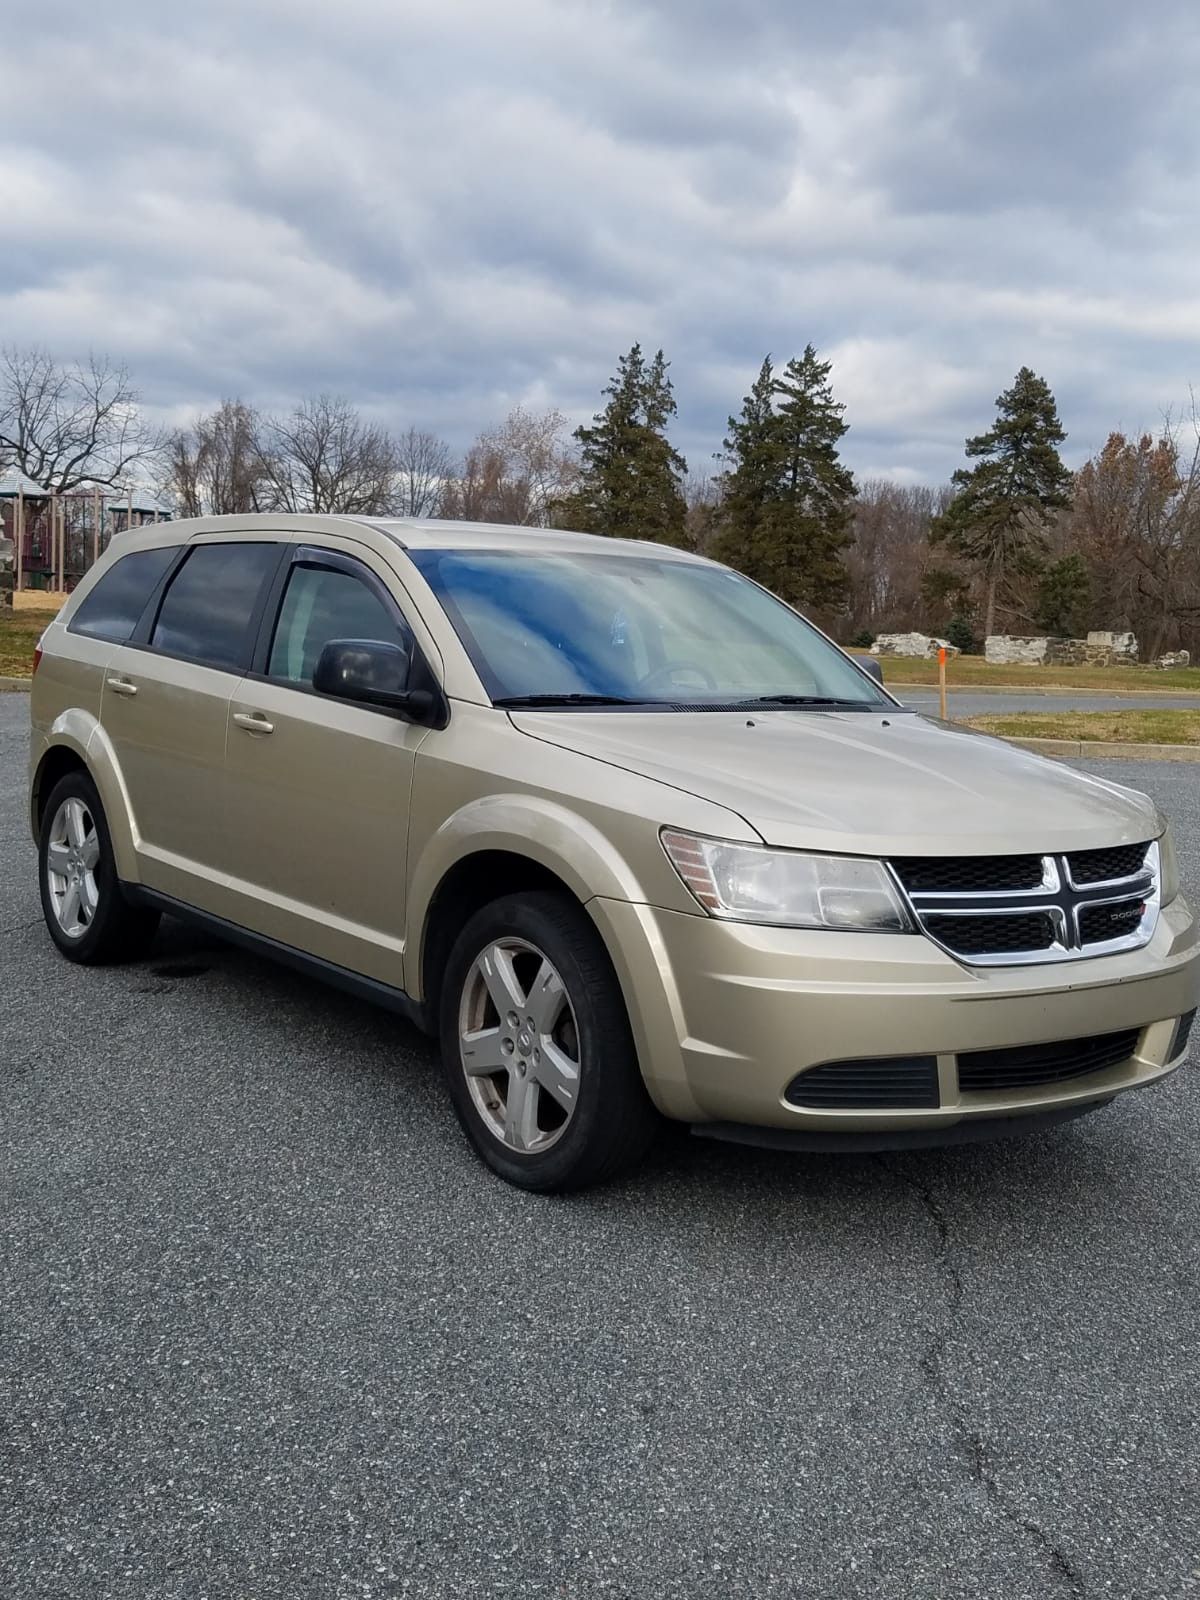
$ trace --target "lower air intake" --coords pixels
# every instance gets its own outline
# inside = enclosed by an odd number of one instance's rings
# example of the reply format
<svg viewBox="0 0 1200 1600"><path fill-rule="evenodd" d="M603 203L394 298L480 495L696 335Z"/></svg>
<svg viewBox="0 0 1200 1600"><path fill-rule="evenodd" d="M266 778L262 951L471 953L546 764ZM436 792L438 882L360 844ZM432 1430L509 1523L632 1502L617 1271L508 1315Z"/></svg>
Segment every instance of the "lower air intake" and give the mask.
<svg viewBox="0 0 1200 1600"><path fill-rule="evenodd" d="M798 1075L788 1086L784 1096L791 1105L812 1109L836 1110L934 1109L940 1105L936 1057L932 1056L870 1058L821 1064Z"/></svg>
<svg viewBox="0 0 1200 1600"><path fill-rule="evenodd" d="M1139 1035L1136 1029L1087 1038L1030 1046L960 1053L957 1058L959 1087L962 1092L990 1092L1034 1087L1063 1081L1107 1069L1128 1060L1136 1051Z"/></svg>

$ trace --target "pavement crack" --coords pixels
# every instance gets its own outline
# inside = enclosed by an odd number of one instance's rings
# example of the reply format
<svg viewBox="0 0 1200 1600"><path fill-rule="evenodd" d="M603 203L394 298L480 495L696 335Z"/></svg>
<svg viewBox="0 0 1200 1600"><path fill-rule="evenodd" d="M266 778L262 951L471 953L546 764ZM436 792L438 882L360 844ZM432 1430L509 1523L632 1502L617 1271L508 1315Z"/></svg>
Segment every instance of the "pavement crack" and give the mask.
<svg viewBox="0 0 1200 1600"><path fill-rule="evenodd" d="M959 1396L960 1391L946 1379L946 1350L964 1301L964 1282L954 1255L954 1241L949 1217L928 1183L895 1160L879 1156L879 1163L916 1195L937 1240L936 1266L946 1283L945 1315L931 1327L929 1343L918 1359L918 1367L933 1397L953 1428L958 1450L970 1479L979 1487L993 1511L1019 1533L1024 1535L1044 1559L1051 1576L1062 1590L1084 1600L1086 1591L1082 1575L1047 1531L1012 1502L996 1477L983 1439Z"/></svg>
<svg viewBox="0 0 1200 1600"><path fill-rule="evenodd" d="M0 937L40 926L42 921L42 917L37 917L19 922L0 928Z"/></svg>

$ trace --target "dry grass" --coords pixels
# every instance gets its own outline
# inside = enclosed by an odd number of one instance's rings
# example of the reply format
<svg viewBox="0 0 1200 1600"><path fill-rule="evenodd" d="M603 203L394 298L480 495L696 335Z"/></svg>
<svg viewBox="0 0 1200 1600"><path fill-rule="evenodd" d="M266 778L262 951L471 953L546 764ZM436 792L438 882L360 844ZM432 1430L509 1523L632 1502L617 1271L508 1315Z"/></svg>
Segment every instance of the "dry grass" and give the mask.
<svg viewBox="0 0 1200 1600"><path fill-rule="evenodd" d="M14 594L13 599L14 609L21 612L35 612L55 614L65 602L67 595L35 590L22 590Z"/></svg>
<svg viewBox="0 0 1200 1600"><path fill-rule="evenodd" d="M978 716L967 720L970 726L1007 738L1040 738L1096 741L1110 743L1200 744L1200 710L1130 710L1113 712L1028 713Z"/></svg>
<svg viewBox="0 0 1200 1600"><path fill-rule="evenodd" d="M14 612L0 611L0 676L31 677L33 650L52 612L22 609Z"/></svg>

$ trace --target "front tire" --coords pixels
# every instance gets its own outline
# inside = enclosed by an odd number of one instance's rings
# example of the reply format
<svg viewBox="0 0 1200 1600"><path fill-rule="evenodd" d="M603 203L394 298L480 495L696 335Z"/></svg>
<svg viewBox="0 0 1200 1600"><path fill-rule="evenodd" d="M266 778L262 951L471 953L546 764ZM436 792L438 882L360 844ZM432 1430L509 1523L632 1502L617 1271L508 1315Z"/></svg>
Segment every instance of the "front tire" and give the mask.
<svg viewBox="0 0 1200 1600"><path fill-rule="evenodd" d="M125 897L117 873L111 838L98 792L89 775L81 769L65 775L52 790L46 802L39 836L39 881L43 913L50 935L61 954L79 964L104 964L133 959L144 953L158 928L159 913L131 905Z"/></svg>
<svg viewBox="0 0 1200 1600"><path fill-rule="evenodd" d="M623 997L600 936L584 911L567 895L543 891L500 898L473 915L451 951L441 992L440 1031L442 1062L451 1098L468 1137L487 1164L510 1183L537 1192L563 1192L601 1183L641 1159L653 1139L658 1119L641 1078Z"/></svg>

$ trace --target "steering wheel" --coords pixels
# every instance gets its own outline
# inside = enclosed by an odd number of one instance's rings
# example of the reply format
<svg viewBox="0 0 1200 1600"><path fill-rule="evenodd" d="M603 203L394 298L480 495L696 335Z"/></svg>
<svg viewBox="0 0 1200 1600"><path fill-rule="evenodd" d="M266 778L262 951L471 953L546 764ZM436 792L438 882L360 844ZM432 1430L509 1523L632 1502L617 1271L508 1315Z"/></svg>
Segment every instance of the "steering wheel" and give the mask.
<svg viewBox="0 0 1200 1600"><path fill-rule="evenodd" d="M660 680L666 680L661 687L671 687L674 675L680 673L688 673L699 679L703 688L715 690L717 686L714 678L706 669L692 662L682 661L670 661L653 670L640 679L636 686L639 691L648 691L658 686Z"/></svg>

